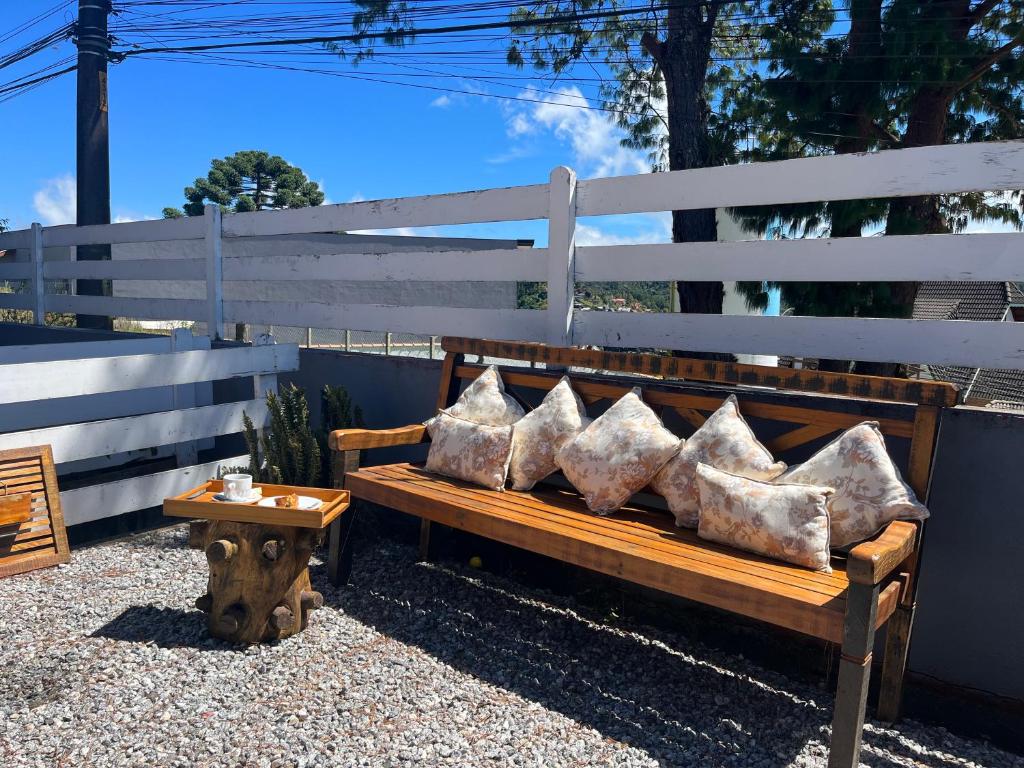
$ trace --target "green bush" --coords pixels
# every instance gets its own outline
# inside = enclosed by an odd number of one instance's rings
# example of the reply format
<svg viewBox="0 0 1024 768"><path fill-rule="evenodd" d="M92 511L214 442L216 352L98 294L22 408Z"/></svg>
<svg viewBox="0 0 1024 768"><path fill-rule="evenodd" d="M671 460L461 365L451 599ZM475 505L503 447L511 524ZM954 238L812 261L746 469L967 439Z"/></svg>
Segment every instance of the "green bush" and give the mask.
<svg viewBox="0 0 1024 768"><path fill-rule="evenodd" d="M269 426L259 434L248 414L243 414L244 434L249 454L249 465L246 471L253 476L255 482L316 487L325 479L330 479L330 467L327 437L330 431L362 424L361 410L353 404L345 388L325 385L321 395L323 428L315 432L310 425L309 409L304 391L295 385L288 385L281 388L279 393L268 392L266 398L270 419Z"/></svg>

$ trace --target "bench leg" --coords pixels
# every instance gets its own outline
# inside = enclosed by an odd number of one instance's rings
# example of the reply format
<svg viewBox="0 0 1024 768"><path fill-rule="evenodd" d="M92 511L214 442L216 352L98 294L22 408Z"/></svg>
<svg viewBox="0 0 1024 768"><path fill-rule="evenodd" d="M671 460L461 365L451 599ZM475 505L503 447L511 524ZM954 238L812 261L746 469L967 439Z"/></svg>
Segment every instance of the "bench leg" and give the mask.
<svg viewBox="0 0 1024 768"><path fill-rule="evenodd" d="M885 652L883 663L877 715L878 719L884 722L891 723L899 718L902 704L903 685L914 615L915 605L900 605L887 623Z"/></svg>
<svg viewBox="0 0 1024 768"><path fill-rule="evenodd" d="M328 579L333 586L340 587L347 584L351 573L352 561L352 544L351 537L354 514L354 510L350 509L329 525L328 532Z"/></svg>
<svg viewBox="0 0 1024 768"><path fill-rule="evenodd" d="M333 586L340 587L348 583L352 564L352 547L351 538L354 513L353 505L328 527L328 579ZM333 488L345 489L345 474L359 469L360 451L331 451L331 477Z"/></svg>
<svg viewBox="0 0 1024 768"><path fill-rule="evenodd" d="M429 562L429 545L430 539L431 521L425 519L421 519L421 525L419 543L419 560L422 562Z"/></svg>
<svg viewBox="0 0 1024 768"><path fill-rule="evenodd" d="M838 675L838 682L833 719L830 751L828 764L829 768L858 768L875 630L879 590L877 586L854 584L849 587L844 628L844 636Z"/></svg>

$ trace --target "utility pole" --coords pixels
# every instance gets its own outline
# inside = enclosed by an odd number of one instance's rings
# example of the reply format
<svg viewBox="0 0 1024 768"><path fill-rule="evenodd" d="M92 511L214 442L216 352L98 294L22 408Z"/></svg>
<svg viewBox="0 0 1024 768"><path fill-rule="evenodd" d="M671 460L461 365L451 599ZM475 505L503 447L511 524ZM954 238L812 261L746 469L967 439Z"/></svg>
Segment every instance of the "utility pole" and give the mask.
<svg viewBox="0 0 1024 768"><path fill-rule="evenodd" d="M107 72L110 43L108 35L108 16L112 9L110 0L79 0L79 13L76 31L77 59L77 225L110 224L109 140ZM77 295L100 296L111 295L110 280L77 280ZM110 244L78 246L76 259L86 261L110 260L111 256ZM78 314L77 322L78 327L112 330L112 317Z"/></svg>

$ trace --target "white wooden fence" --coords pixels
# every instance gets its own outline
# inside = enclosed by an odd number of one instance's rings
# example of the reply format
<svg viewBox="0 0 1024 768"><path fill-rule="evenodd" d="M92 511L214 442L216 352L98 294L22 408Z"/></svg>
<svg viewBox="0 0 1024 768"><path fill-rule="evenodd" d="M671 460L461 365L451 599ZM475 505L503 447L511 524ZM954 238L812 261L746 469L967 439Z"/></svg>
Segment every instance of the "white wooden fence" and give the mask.
<svg viewBox="0 0 1024 768"><path fill-rule="evenodd" d="M174 455L178 468L60 492L66 524L72 525L160 505L165 497L179 493L215 475L219 466L247 465L247 455L198 464L197 449L212 445L212 438L241 432L243 412L260 428L269 420L264 393L276 389L276 374L298 369L298 347L292 344L211 349L208 337L193 337L190 331L176 331L170 338L110 340L0 348L0 431L9 430L0 435L0 450L50 444L60 474L89 468L118 466L136 458ZM211 381L253 377L255 399L212 405Z"/></svg>
<svg viewBox="0 0 1024 768"><path fill-rule="evenodd" d="M993 192L1024 189L1024 141L934 147L579 181L568 168L554 169L548 184L222 216L212 205L203 217L85 227L41 227L0 234L0 249L27 249L32 257L23 263L0 264L0 280L24 280L33 288L27 293L0 294L0 307L32 309L40 320L44 311L79 312L146 319L206 321L214 333L231 322L288 326L481 336L498 339L761 354L777 354L999 368L1024 368L1024 323L848 318L763 317L579 311L572 306L575 286L585 281L714 280L863 281L1024 280L1024 237L1017 234L971 234L686 244L575 246L576 217L707 208L982 191ZM547 219L548 248L460 252L376 253L241 259L221 257L224 238ZM258 281L323 280L536 281L548 284L547 310L521 310L224 300L222 283L235 280ZM206 259L60 263L42 262L43 249L50 246L193 239L206 241ZM206 299L144 299L45 294L44 280L59 279L206 280Z"/></svg>

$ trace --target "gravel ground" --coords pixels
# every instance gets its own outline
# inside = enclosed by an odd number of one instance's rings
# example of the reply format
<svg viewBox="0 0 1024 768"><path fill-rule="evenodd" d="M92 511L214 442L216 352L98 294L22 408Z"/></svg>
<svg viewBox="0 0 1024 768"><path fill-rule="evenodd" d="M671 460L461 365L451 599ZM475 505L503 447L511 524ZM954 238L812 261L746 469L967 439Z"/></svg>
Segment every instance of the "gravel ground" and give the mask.
<svg viewBox="0 0 1024 768"><path fill-rule="evenodd" d="M205 558L185 545L186 529L181 526L75 551L71 565L0 580L0 766L395 766L399 765L524 766L823 766L832 694L757 667L747 659L704 646L695 638L645 627L624 629L603 624L570 600L541 593L466 567L416 564L413 549L386 540L369 545L356 557L352 586L335 592L324 583L322 565L313 567L313 581L327 599L305 632L275 645L241 648L207 638L201 615L190 606L205 589ZM863 760L868 766L1024 766L1024 758L906 720L895 729L868 724Z"/></svg>

